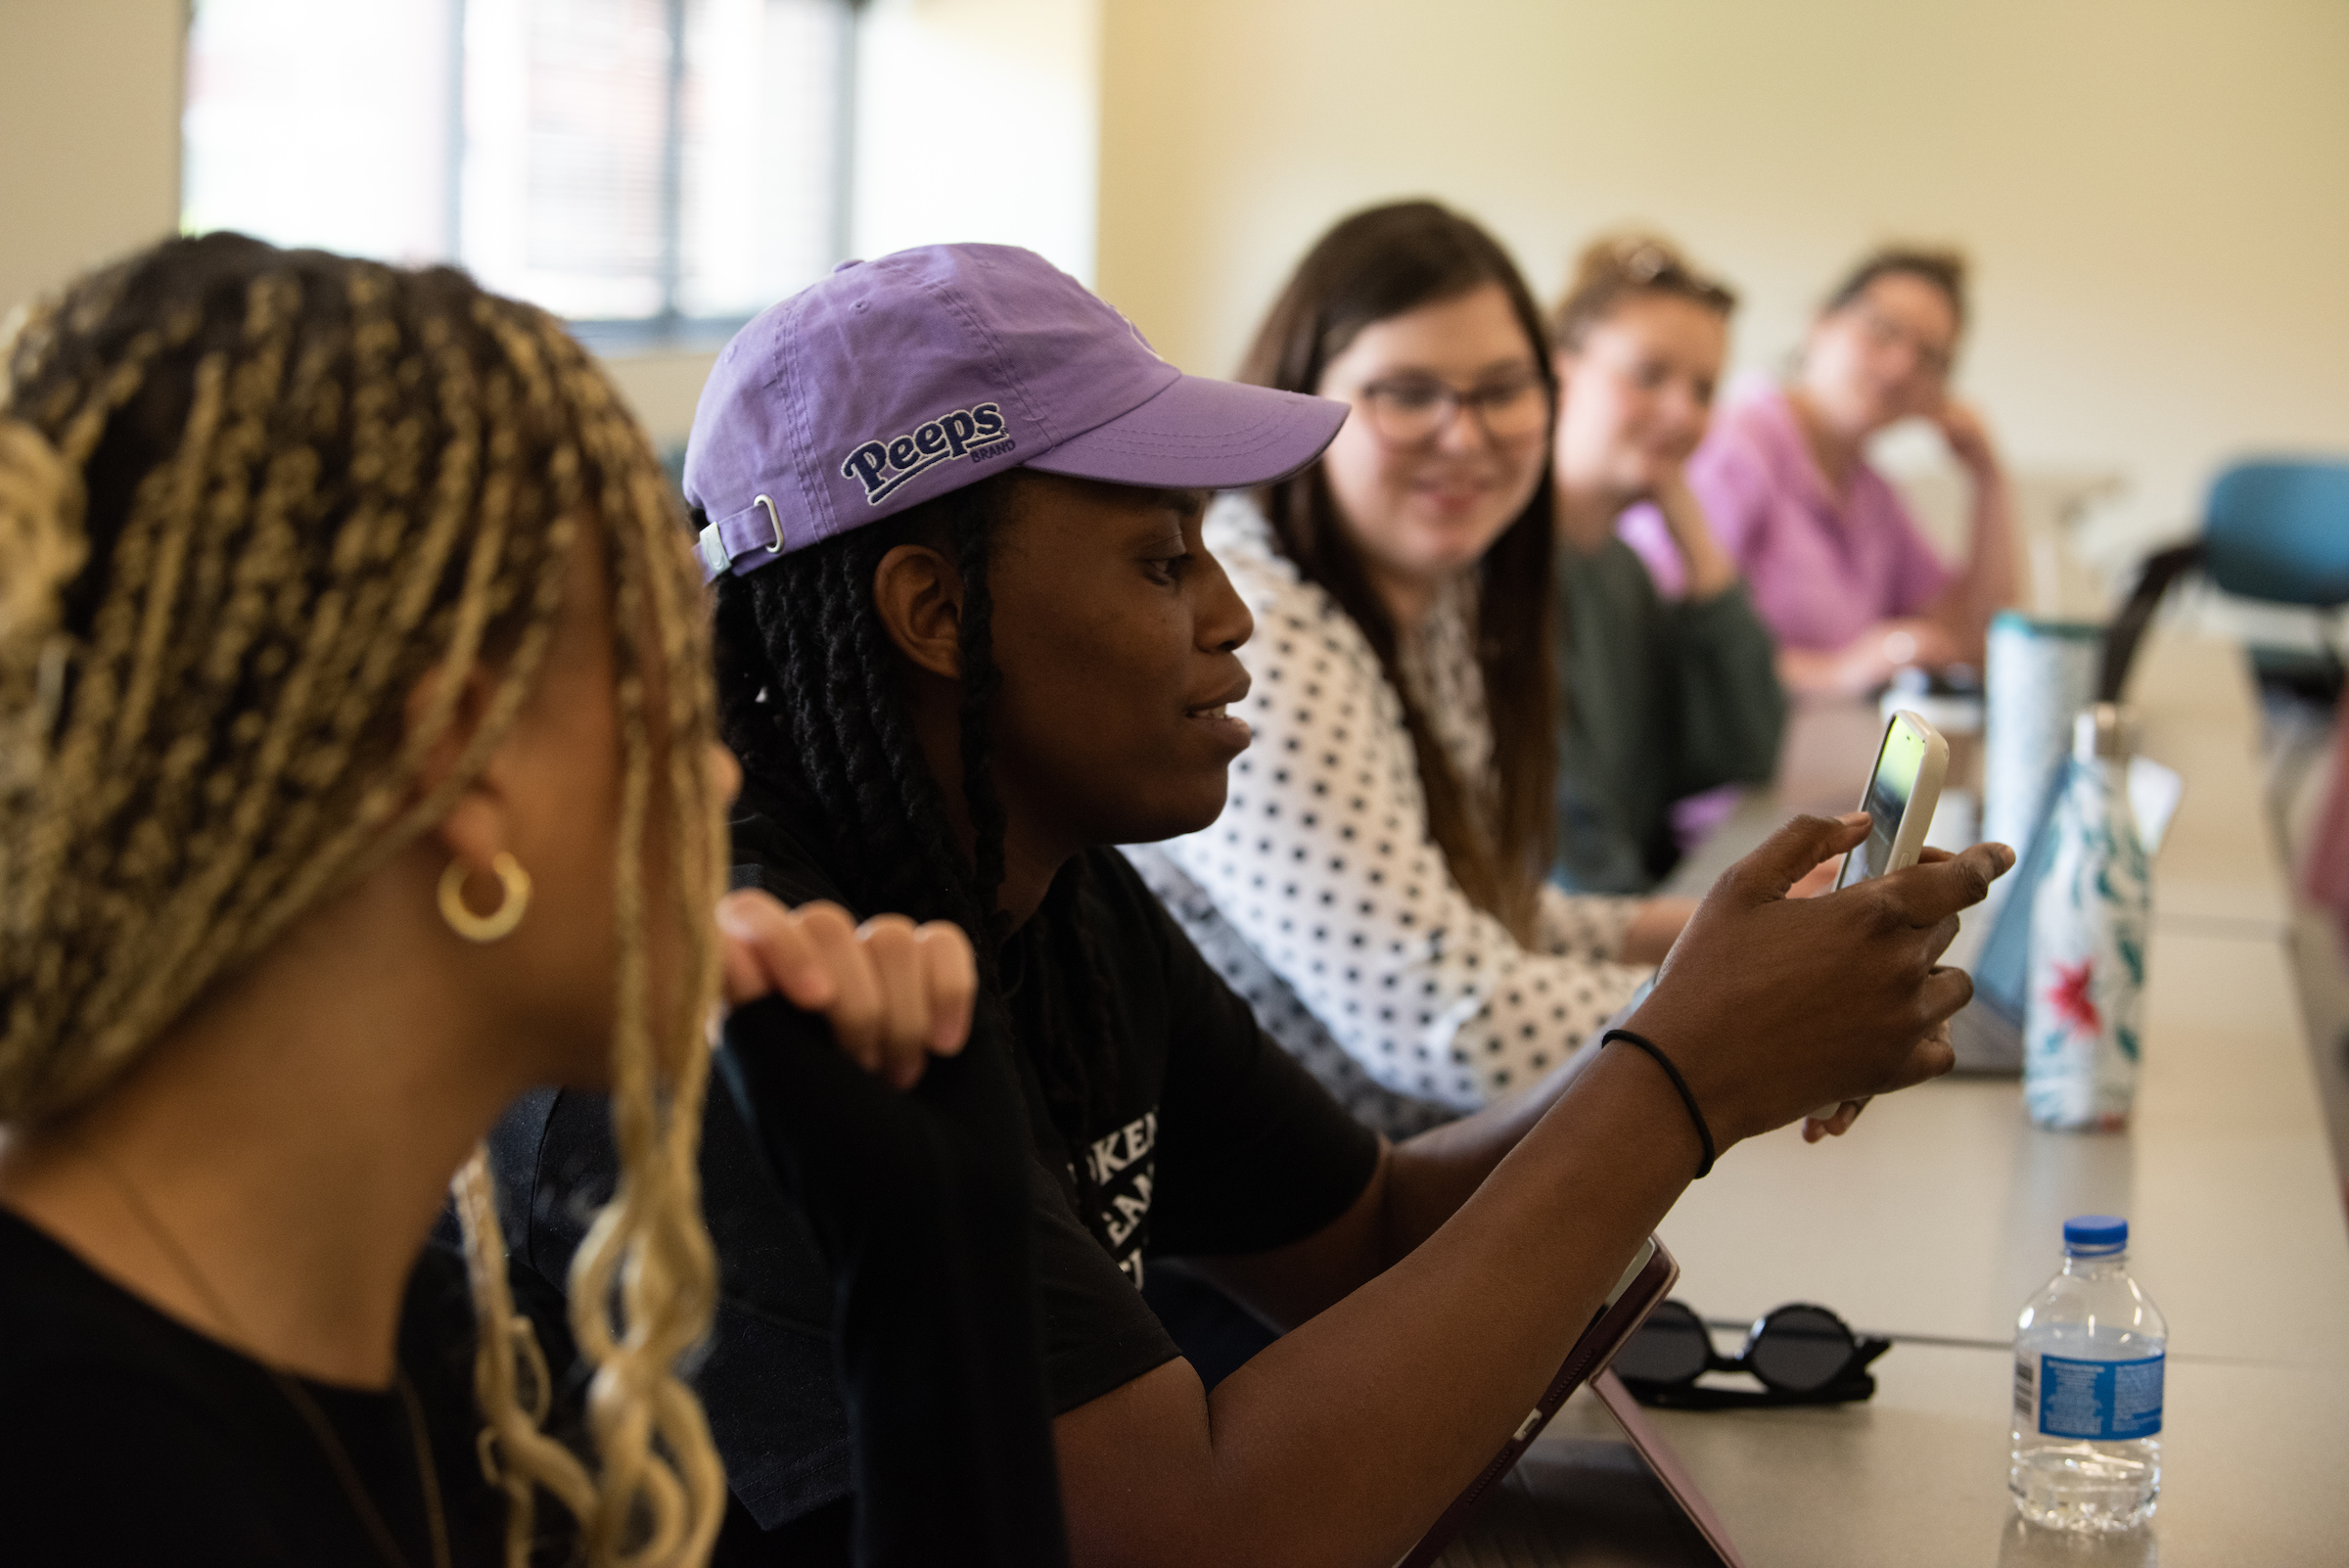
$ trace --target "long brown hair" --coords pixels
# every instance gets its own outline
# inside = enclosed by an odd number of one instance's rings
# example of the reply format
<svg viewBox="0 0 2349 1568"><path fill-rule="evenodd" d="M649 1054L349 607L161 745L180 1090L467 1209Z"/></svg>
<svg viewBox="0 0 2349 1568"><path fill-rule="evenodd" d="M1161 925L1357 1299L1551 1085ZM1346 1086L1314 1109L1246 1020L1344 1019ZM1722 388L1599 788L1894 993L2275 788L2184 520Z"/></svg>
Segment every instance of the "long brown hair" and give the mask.
<svg viewBox="0 0 2349 1568"><path fill-rule="evenodd" d="M1359 626L1401 701L1426 801L1430 830L1453 877L1473 903L1501 920L1523 942L1533 941L1540 889L1548 871L1553 847L1554 676L1548 660L1552 490L1546 464L1535 494L1479 562L1480 615L1475 640L1493 730L1497 804L1489 835L1467 807L1472 781L1459 781L1399 669L1397 628L1338 513L1321 462L1259 496L1279 546L1306 579L1321 585ZM1373 323L1497 284L1507 296L1554 409L1557 390L1539 308L1516 266L1497 243L1475 223L1432 202L1416 201L1370 208L1341 220L1308 252L1268 313L1239 372L1242 381L1298 392L1314 393L1329 363Z"/></svg>

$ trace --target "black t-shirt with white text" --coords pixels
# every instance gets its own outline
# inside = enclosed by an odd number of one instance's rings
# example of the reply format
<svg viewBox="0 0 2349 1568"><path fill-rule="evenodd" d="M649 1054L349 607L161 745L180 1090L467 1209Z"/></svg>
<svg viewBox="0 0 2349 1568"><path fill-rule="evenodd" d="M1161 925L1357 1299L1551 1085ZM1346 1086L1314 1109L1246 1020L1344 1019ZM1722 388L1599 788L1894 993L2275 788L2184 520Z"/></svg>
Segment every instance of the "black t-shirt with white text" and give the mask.
<svg viewBox="0 0 2349 1568"><path fill-rule="evenodd" d="M1107 978L1115 1106L1087 1130L1107 1247L1078 1218L1076 1176L1032 1062L1018 1046L1038 1010L1034 922L1008 942L999 958L1035 1158L1029 1169L1045 1371L1052 1409L1064 1413L1143 1375L1179 1354L1137 1289L1150 1256L1247 1254L1301 1241L1335 1221L1363 1190L1375 1166L1378 1142L1266 1035L1115 850L1084 854L1079 909ZM802 1220L762 1172L750 1132L726 1095L710 1096L702 1162L705 1211L720 1257L721 1300L712 1342L695 1377L738 1501L777 1540L788 1523L839 1503L851 1493L849 1421L834 1380L829 1276ZM609 1193L614 1166L608 1113L601 1098L570 1091L530 1095L491 1139L508 1234L520 1259L549 1280L562 1281L587 1222ZM794 825L778 797L748 782L734 818L735 885L762 887L789 905L829 899L868 917L843 898L811 832ZM994 1029L994 1014L982 1007L975 1028Z"/></svg>

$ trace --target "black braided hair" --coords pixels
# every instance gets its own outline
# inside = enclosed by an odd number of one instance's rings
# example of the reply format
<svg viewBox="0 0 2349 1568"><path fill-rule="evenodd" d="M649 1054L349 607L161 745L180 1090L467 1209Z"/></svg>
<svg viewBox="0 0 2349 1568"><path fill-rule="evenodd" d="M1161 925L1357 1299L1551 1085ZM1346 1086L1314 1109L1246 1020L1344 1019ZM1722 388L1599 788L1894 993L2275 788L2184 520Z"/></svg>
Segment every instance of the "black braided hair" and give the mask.
<svg viewBox="0 0 2349 1568"><path fill-rule="evenodd" d="M1087 875L1082 858L1058 877L1033 921L1028 988L1038 996L1029 1036L1011 1027L997 954L1009 925L997 902L1005 869L1005 812L992 781L993 710L1001 679L991 648L990 543L1021 476L1003 473L716 584L714 613L720 731L746 770L807 811L843 861L843 894L860 916L891 910L918 920L951 919L968 933L978 956L982 1009L993 1014L1029 1053L1071 1164L1083 1222L1110 1246L1089 1133L1115 1114L1118 1087L1106 967L1079 909ZM875 609L871 585L887 551L907 541L952 548L961 578L959 736L963 802L974 832L974 852L966 856L952 839L942 790L915 739L897 653Z"/></svg>

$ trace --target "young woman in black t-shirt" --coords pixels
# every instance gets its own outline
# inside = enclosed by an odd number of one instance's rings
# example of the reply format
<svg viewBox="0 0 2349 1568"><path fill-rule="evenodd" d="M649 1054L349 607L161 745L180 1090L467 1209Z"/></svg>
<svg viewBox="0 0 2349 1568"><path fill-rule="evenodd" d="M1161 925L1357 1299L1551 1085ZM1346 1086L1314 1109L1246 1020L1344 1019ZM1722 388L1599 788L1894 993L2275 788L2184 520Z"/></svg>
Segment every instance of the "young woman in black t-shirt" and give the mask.
<svg viewBox="0 0 2349 1568"><path fill-rule="evenodd" d="M10 1563L696 1565L707 1557L726 1497L702 1412L671 1364L706 1329L714 1276L694 1181L710 1003L780 991L832 1016L852 1054L906 1082L927 1049L958 1046L971 976L960 932L883 920L859 938L837 910L789 915L764 895L736 895L714 927L731 762L717 747L700 596L656 462L608 384L557 322L443 269L405 271L225 236L168 243L77 282L31 314L0 357L0 1547ZM551 1378L572 1357L559 1312L530 1333L512 1297L479 1139L522 1089L550 1081L610 1088L622 1181L580 1264L576 1328L591 1390ZM841 1122L984 1181L990 1155L945 1120L900 1117L779 1001L763 1003L775 1052L751 1066L783 1113L812 1087ZM836 1257L881 1222L916 1232L927 1221L921 1180L858 1168L838 1132L779 1152ZM1021 1402L1022 1278L990 1299L1010 1390L990 1427L1018 1454L1023 1415L1035 1433L1018 1561L1058 1553L1039 1391ZM1025 1258L1013 1198L956 1215ZM425 1244L454 1176L463 1261ZM944 1065L946 1111L989 1100L967 1058ZM895 1306L879 1317L917 1350L935 1326Z"/></svg>
<svg viewBox="0 0 2349 1568"><path fill-rule="evenodd" d="M1783 899L1795 878L1859 841L1865 819L1798 821L1730 874L1698 910L1634 1023L1677 1068L1612 1048L1579 1076L1396 1146L1362 1132L1263 1034L1109 846L1197 830L1222 807L1249 617L1199 537L1207 487L1265 483L1307 462L1335 430L1339 412L1260 389L1213 389L1159 363L1116 314L1026 252L938 246L850 267L752 323L722 355L703 401L686 474L715 596L722 729L747 769L734 823L737 884L957 921L978 943L983 989L973 1038L1009 1042L1027 1092L1046 1364L1073 1555L1079 1563L1380 1563L1398 1558L1517 1425L1627 1259L1713 1152L1825 1103L1900 1087L1949 1068L1941 1026L1969 989L1934 960L2007 856L1994 846L1813 901ZM842 1450L857 1416L828 1391L813 1262L784 1216L726 1178L715 1105L704 1176L725 1290L713 1360L698 1379L748 1520L720 1547L729 1561L807 1561L869 1498ZM1130 1288L1155 1256L1186 1256L1287 1334L1208 1393ZM553 1104L500 1130L500 1162L534 1187L531 1261L556 1270L578 1237L566 1193L593 1185L595 1117Z"/></svg>

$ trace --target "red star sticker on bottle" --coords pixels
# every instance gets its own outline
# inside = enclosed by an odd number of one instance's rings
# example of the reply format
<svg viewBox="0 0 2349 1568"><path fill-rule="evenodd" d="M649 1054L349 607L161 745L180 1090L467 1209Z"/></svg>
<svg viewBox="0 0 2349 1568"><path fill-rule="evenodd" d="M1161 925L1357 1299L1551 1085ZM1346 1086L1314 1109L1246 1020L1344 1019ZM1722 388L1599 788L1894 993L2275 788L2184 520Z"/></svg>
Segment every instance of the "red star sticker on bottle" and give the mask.
<svg viewBox="0 0 2349 1568"><path fill-rule="evenodd" d="M2056 979L2047 992L2048 1000L2072 1029L2091 1034L2100 1032L2100 1016L2092 992L2093 975L2093 960L2085 958L2074 966L2058 962L2052 965Z"/></svg>

